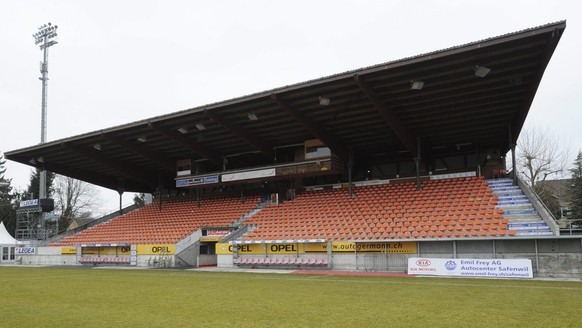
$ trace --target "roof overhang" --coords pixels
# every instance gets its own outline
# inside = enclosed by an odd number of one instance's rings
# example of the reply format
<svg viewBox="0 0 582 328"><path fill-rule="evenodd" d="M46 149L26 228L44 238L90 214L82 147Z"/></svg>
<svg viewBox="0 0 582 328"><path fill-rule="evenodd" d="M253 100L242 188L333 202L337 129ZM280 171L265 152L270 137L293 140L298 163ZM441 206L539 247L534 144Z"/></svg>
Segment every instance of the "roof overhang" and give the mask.
<svg viewBox="0 0 582 328"><path fill-rule="evenodd" d="M220 170L225 158L235 167L249 167L269 164L275 161L276 149L317 138L324 142L337 155L345 159L351 149L356 160L367 161L419 156L418 142L422 144L422 157L431 156L431 149L438 149L441 155L455 151L455 144L471 144L482 149L499 149L504 152L517 140L545 70L566 26L566 21L546 25L437 51L215 103L9 152L5 154L8 159L117 190L150 192L161 184L168 188L174 187L175 170L173 166L178 159L192 158L207 171ZM412 81L423 82L421 89L411 87ZM485 77L482 70L476 74L478 67L491 69Z"/></svg>

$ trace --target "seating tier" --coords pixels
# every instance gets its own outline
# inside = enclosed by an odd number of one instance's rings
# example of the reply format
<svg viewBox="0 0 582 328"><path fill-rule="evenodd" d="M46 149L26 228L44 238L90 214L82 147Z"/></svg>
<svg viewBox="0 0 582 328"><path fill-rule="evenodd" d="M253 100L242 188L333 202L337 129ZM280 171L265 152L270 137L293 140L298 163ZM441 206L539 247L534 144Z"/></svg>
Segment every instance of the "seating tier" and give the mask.
<svg viewBox="0 0 582 328"><path fill-rule="evenodd" d="M246 240L285 240L308 239L343 240L375 240L398 239L494 237L515 234L507 229L507 220L502 217L503 210L497 208L497 198L482 177L474 177L428 181L422 181L421 190L417 190L415 183L388 184L353 188L356 195L350 196L346 189L338 189L308 192L298 195L296 199L279 205L270 205L245 222L256 228L241 239Z"/></svg>
<svg viewBox="0 0 582 328"><path fill-rule="evenodd" d="M147 244L154 243L173 244L195 231L203 227L227 227L257 205L258 197L247 198L243 204L239 198L222 198L201 200L199 208L197 201L192 200L184 201L168 201L163 203L161 211L159 203L152 203L140 209L118 217L99 225L82 231L75 235L67 237L58 242L51 244L53 246L68 246L86 244Z"/></svg>

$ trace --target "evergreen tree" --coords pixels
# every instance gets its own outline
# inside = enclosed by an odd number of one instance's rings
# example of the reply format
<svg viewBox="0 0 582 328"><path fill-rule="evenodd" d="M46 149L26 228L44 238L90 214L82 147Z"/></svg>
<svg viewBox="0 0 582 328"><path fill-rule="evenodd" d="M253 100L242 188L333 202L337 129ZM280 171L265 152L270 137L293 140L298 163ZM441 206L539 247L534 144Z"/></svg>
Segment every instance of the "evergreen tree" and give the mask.
<svg viewBox="0 0 582 328"><path fill-rule="evenodd" d="M12 190L11 179L5 178L5 174L6 170L5 166L5 161L2 154L0 154L0 221L3 221L5 226L9 233L14 234L16 227L16 211L14 203L15 196Z"/></svg>
<svg viewBox="0 0 582 328"><path fill-rule="evenodd" d="M570 186L571 198L571 206L573 214L573 219L582 219L582 152L580 150L574 163L574 167L570 171L572 174L572 178Z"/></svg>
<svg viewBox="0 0 582 328"><path fill-rule="evenodd" d="M31 172L31 174L28 187L27 188L25 196L24 194L25 199L39 199L40 175L40 169L35 169L37 170ZM47 198L52 198L55 192L54 187L54 182L56 175L54 172L46 171Z"/></svg>
<svg viewBox="0 0 582 328"><path fill-rule="evenodd" d="M135 205L140 206L144 206L145 204L145 194L143 193L135 193L134 196L133 201Z"/></svg>

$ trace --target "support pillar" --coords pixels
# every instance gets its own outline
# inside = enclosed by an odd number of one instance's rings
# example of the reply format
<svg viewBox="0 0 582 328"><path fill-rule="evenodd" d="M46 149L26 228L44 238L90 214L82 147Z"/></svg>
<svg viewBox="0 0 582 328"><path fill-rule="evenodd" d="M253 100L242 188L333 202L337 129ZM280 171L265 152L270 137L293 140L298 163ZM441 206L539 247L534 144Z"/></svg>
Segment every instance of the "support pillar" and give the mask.
<svg viewBox="0 0 582 328"><path fill-rule="evenodd" d="M123 213L122 196L125 190L124 186L124 182L123 180L119 180L118 183L118 189L117 189L119 196L119 212L121 216Z"/></svg>
<svg viewBox="0 0 582 328"><path fill-rule="evenodd" d="M350 196L353 196L352 187L352 177L353 157L353 148L351 147L349 147L348 156L348 191Z"/></svg>
<svg viewBox="0 0 582 328"><path fill-rule="evenodd" d="M517 185L517 180L516 161L516 144L513 144L509 146L511 146L512 160L512 167L513 181L513 185Z"/></svg>
<svg viewBox="0 0 582 328"><path fill-rule="evenodd" d="M417 190L421 190L420 181L420 175L419 168L420 170L421 152L421 144L420 137L417 137L417 155L415 159L416 171L416 188Z"/></svg>

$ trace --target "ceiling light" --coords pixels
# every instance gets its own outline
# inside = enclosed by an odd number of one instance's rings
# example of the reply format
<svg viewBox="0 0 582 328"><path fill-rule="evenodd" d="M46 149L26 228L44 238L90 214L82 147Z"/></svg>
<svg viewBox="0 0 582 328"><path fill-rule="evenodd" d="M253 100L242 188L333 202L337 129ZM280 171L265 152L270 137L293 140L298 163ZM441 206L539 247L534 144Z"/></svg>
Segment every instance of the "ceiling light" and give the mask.
<svg viewBox="0 0 582 328"><path fill-rule="evenodd" d="M93 145L93 148L96 150L101 151L101 145L98 143L97 143Z"/></svg>
<svg viewBox="0 0 582 328"><path fill-rule="evenodd" d="M145 143L147 140L146 136L141 136L136 140L143 143Z"/></svg>
<svg viewBox="0 0 582 328"><path fill-rule="evenodd" d="M424 82L422 81L411 81L410 85L412 90L421 90L423 88L424 84Z"/></svg>
<svg viewBox="0 0 582 328"><path fill-rule="evenodd" d="M29 163L35 165L36 164L36 160L33 158L29 160Z"/></svg>
<svg viewBox="0 0 582 328"><path fill-rule="evenodd" d="M319 104L323 106L325 106L329 105L331 100L329 99L331 98L323 97L319 97Z"/></svg>
<svg viewBox="0 0 582 328"><path fill-rule="evenodd" d="M477 66L474 68L475 74L475 76L483 78L484 77L488 75L491 70L492 69L485 67L481 66Z"/></svg>
<svg viewBox="0 0 582 328"><path fill-rule="evenodd" d="M42 157L38 157L37 160L37 162L44 163L44 158Z"/></svg>
<svg viewBox="0 0 582 328"><path fill-rule="evenodd" d="M258 116L254 113L248 113L248 116L249 120L254 121L258 120Z"/></svg>
<svg viewBox="0 0 582 328"><path fill-rule="evenodd" d="M201 123L199 123L195 125L198 130L201 131L205 130L207 128Z"/></svg>
<svg viewBox="0 0 582 328"><path fill-rule="evenodd" d="M181 127L176 130L178 131L182 134L184 134L188 133L188 129L183 127Z"/></svg>

